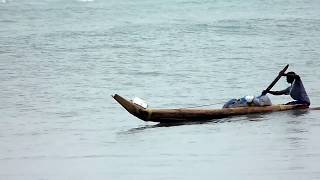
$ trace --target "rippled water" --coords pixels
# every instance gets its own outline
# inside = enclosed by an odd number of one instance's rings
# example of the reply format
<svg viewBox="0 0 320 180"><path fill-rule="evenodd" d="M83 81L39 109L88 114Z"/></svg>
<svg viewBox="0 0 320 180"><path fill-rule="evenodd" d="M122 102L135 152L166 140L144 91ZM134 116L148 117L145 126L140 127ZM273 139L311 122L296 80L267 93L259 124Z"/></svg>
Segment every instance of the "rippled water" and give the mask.
<svg viewBox="0 0 320 180"><path fill-rule="evenodd" d="M320 111L298 111L227 118L220 121L167 127L151 123L145 123L130 115L109 96L116 93L129 98L136 96L146 99L151 107L163 108L195 106L212 103L212 108L220 108L224 102L231 98L259 94L274 78L280 69L289 63L290 69L300 74L312 102L312 106L320 106L319 73L320 25L320 2L316 0L271 1L257 0L242 1L232 0L215 0L211 1L193 0L166 0L162 1L140 0L135 1L125 0L116 1L88 0L1 0L0 5L0 114L0 179L186 179L319 179L320 146L318 142L320 131ZM270 96L274 104L287 102L291 98ZM275 90L287 87L284 78L276 85Z"/></svg>

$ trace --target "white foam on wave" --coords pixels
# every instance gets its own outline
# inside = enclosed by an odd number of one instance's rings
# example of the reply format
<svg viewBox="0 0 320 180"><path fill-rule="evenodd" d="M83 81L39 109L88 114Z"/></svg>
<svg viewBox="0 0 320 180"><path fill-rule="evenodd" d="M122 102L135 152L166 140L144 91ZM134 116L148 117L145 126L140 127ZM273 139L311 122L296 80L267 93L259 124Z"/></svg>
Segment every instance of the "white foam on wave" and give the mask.
<svg viewBox="0 0 320 180"><path fill-rule="evenodd" d="M8 3L12 2L12 0L0 0L0 3Z"/></svg>

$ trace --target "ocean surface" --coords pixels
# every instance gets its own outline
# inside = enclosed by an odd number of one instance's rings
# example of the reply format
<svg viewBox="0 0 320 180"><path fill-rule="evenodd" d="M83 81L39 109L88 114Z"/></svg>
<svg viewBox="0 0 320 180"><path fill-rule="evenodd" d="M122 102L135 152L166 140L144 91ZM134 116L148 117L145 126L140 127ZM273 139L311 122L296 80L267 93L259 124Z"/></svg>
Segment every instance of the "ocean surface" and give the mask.
<svg viewBox="0 0 320 180"><path fill-rule="evenodd" d="M224 102L247 95L259 95L272 81L286 64L290 64L289 71L294 71L300 75L314 107L320 107L320 0L164 0L159 1L151 0L0 0L0 179L7 180L126 180L130 179L145 180L192 180L196 179L261 180L311 180L320 179L320 111L294 111L235 117L198 124L188 124L167 127L141 121L128 113L112 99L111 95L116 93L128 98L139 97L146 100L151 108L177 108L210 105L203 108L221 108ZM291 101L289 96L269 96L274 104ZM273 89L279 90L288 86L283 77Z"/></svg>

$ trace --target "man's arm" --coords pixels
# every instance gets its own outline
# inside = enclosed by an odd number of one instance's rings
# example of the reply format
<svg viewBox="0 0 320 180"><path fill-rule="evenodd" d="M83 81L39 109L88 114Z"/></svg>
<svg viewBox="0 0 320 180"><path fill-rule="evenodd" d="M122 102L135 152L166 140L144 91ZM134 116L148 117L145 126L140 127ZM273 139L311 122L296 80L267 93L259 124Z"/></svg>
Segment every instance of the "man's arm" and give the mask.
<svg viewBox="0 0 320 180"><path fill-rule="evenodd" d="M269 93L273 95L289 95L290 91L290 87L289 87L285 89L280 91L269 91L266 93Z"/></svg>

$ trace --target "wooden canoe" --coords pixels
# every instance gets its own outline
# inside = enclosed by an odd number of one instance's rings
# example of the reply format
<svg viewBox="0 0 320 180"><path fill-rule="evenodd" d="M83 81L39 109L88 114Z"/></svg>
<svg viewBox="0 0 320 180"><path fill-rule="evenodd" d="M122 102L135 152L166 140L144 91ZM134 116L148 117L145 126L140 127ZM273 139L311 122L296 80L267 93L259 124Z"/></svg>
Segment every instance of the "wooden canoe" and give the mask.
<svg viewBox="0 0 320 180"><path fill-rule="evenodd" d="M135 104L128 100L116 94L112 97L130 113L135 116L144 121L148 121L164 123L176 123L190 121L205 121L215 119L223 118L232 116L249 114L260 113L266 113L271 112L284 111L296 109L307 109L308 107L301 105L276 105L260 107L244 107L234 108L212 109L154 109L144 108L140 106Z"/></svg>

